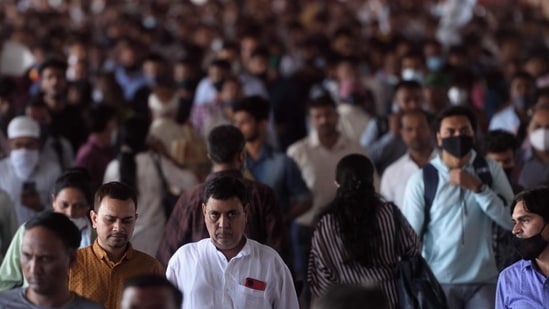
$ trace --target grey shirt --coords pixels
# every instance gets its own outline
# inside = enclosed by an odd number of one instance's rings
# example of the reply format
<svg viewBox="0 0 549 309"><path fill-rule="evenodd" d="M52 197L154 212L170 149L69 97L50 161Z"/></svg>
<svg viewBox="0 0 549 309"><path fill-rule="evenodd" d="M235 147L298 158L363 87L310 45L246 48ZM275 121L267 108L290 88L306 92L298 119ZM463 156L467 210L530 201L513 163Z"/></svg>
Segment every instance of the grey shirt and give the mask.
<svg viewBox="0 0 549 309"><path fill-rule="evenodd" d="M94 302L90 300L80 296L76 294L74 298L71 302L60 307L44 307L35 305L30 302L25 296L25 288L16 288L8 291L0 292L0 309L104 309L101 305Z"/></svg>

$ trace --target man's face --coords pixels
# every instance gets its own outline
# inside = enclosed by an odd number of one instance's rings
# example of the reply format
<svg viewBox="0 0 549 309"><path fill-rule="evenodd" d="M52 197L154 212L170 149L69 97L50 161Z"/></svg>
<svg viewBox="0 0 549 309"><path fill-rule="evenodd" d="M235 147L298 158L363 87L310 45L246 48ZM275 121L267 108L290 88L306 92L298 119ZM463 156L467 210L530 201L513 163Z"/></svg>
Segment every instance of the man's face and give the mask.
<svg viewBox="0 0 549 309"><path fill-rule="evenodd" d="M452 116L444 118L441 123L439 132L437 132L437 144L442 147L442 139L453 136L459 136L463 135L470 136L474 136L474 132L468 118L465 116L456 115L458 116Z"/></svg>
<svg viewBox="0 0 549 309"><path fill-rule="evenodd" d="M209 234L215 246L220 250L230 250L235 248L239 245L243 238L246 224L247 211L237 197L233 197L226 200L220 200L210 197L202 206L205 223Z"/></svg>
<svg viewBox="0 0 549 309"><path fill-rule="evenodd" d="M262 124L255 119L248 112L242 111L238 111L233 115L234 125L243 133L246 142L252 142L257 140L260 136L262 132L261 128Z"/></svg>
<svg viewBox="0 0 549 309"><path fill-rule="evenodd" d="M57 97L62 94L66 89L66 85L65 72L57 68L51 67L44 69L41 76L41 90L49 96Z"/></svg>
<svg viewBox="0 0 549 309"><path fill-rule="evenodd" d="M529 238L541 232L543 228L542 237L545 239L549 239L549 229L543 229L545 224L542 217L539 215L534 213L528 212L525 210L523 201L521 201L516 204L512 214L512 219L514 223L514 226L512 230L512 233L519 238Z"/></svg>
<svg viewBox="0 0 549 309"><path fill-rule="evenodd" d="M422 107L423 99L422 89L419 89L403 87L396 92L395 97L395 101L398 105L402 111L407 111L415 109L419 109Z"/></svg>
<svg viewBox="0 0 549 309"><path fill-rule="evenodd" d="M93 209L90 213L93 227L97 229L97 236L101 247L107 251L110 249L117 249L126 247L133 234L135 223L137 216L135 205L131 199L123 200L114 199L107 196L103 198L97 213Z"/></svg>
<svg viewBox="0 0 549 309"><path fill-rule="evenodd" d="M121 300L121 309L177 309L173 294L168 287L128 287L123 292Z"/></svg>
<svg viewBox="0 0 549 309"><path fill-rule="evenodd" d="M309 113L311 123L320 136L330 135L335 133L338 121L338 116L337 112L334 107L330 106L322 106L318 107L310 108Z"/></svg>
<svg viewBox="0 0 549 309"><path fill-rule="evenodd" d="M511 83L511 96L512 98L519 97L525 97L530 94L530 89L531 85L530 85L529 81L523 78L515 78Z"/></svg>
<svg viewBox="0 0 549 309"><path fill-rule="evenodd" d="M419 114L411 114L403 116L401 121L402 125L401 131L401 135L404 142L409 149L420 151L426 149L431 146L431 132L427 121L423 115Z"/></svg>
<svg viewBox="0 0 549 309"><path fill-rule="evenodd" d="M13 138L9 140L10 150L24 149L31 150L38 150L40 147L40 141L38 138L30 137L19 137L17 138Z"/></svg>
<svg viewBox="0 0 549 309"><path fill-rule="evenodd" d="M549 129L549 110L545 109L539 109L534 112L534 113L528 127L528 132L531 133L536 130L541 128L548 129Z"/></svg>
<svg viewBox="0 0 549 309"><path fill-rule="evenodd" d="M67 287L66 281L71 263L74 259L76 254L75 250L70 250L66 248L61 239L54 233L43 227L35 227L24 232L23 240L21 248L21 256L20 261L23 274L29 285L30 292L43 296L54 296L64 291Z"/></svg>
<svg viewBox="0 0 549 309"><path fill-rule="evenodd" d="M507 170L512 170L515 166L515 159L514 152L510 149L507 150L503 152L490 152L486 154L487 157L492 159L498 163L502 169Z"/></svg>
<svg viewBox="0 0 549 309"><path fill-rule="evenodd" d="M79 189L67 187L59 192L57 195L53 197L53 208L55 212L61 213L65 215L70 218L81 218L85 217L89 209L88 203L83 193Z"/></svg>

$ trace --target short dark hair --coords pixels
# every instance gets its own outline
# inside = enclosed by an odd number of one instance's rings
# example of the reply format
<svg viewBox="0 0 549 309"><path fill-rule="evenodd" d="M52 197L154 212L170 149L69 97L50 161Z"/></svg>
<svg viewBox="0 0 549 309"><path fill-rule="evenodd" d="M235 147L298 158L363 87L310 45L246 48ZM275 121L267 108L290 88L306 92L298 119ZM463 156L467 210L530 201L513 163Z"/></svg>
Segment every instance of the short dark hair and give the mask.
<svg viewBox="0 0 549 309"><path fill-rule="evenodd" d="M79 248L81 240L81 233L74 223L66 216L62 214L49 211L45 211L38 214L25 223L24 228L26 232L36 227L42 227L56 234L63 243L67 249L75 250Z"/></svg>
<svg viewBox="0 0 549 309"><path fill-rule="evenodd" d="M207 182L204 188L203 195L203 201L207 202L210 197L219 200L226 200L231 198L236 197L241 201L242 205L247 204L247 196L246 189L243 183L240 179L233 176L218 176L220 177L215 177Z"/></svg>
<svg viewBox="0 0 549 309"><path fill-rule="evenodd" d="M95 194L94 205L94 210L97 212L103 199L106 197L113 199L125 201L131 199L135 206L137 211L137 197L136 190L124 183L116 181L112 181L104 184L99 187Z"/></svg>
<svg viewBox="0 0 549 309"><path fill-rule="evenodd" d="M512 214L517 203L522 201L524 206L525 211L542 216L545 223L549 223L549 187L545 186L541 186L530 189L525 190L519 193L514 199L511 205L511 214Z"/></svg>
<svg viewBox="0 0 549 309"><path fill-rule="evenodd" d="M93 195L91 187L91 177L89 173L86 168L80 167L74 167L68 169L64 171L62 175L57 178L54 185L53 195L56 196L63 190L67 188L73 188L79 190L84 196L89 206L93 203Z"/></svg>
<svg viewBox="0 0 549 309"><path fill-rule="evenodd" d="M164 287L168 288L171 292L176 305L178 308L181 307L183 299L183 295L181 291L177 288L164 276L156 274L147 274L143 275L132 277L125 281L124 290L131 287L143 288L158 287Z"/></svg>
<svg viewBox="0 0 549 309"><path fill-rule="evenodd" d="M245 144L245 140L243 135L239 129L231 125L220 125L211 130L208 136L208 153L211 160L215 163L229 163L233 161L237 155L238 155L243 151Z"/></svg>
<svg viewBox="0 0 549 309"><path fill-rule="evenodd" d="M217 67L226 71L230 71L231 69L231 65L227 60L219 59L215 59L210 63L210 67Z"/></svg>
<svg viewBox="0 0 549 309"><path fill-rule="evenodd" d="M116 117L116 111L113 107L103 104L99 104L99 105L89 110L89 114L88 121L90 132L95 133L103 132L107 126L110 121Z"/></svg>
<svg viewBox="0 0 549 309"><path fill-rule="evenodd" d="M411 109L413 110L408 110L400 112L399 118L400 120L401 125L402 125L402 121L404 117L409 116L419 116L424 117L425 120L430 129L432 129L433 115L426 111L422 109Z"/></svg>
<svg viewBox="0 0 549 309"><path fill-rule="evenodd" d="M411 89L420 90L422 89L422 85L418 82L414 80L403 80L399 82L395 87L394 93L398 92L401 88Z"/></svg>
<svg viewBox="0 0 549 309"><path fill-rule="evenodd" d="M499 129L497 130L493 130L488 132L485 136L482 143L482 148L485 153L499 153L504 152L511 149L514 153L519 147L519 143L516 137L512 134L504 130Z"/></svg>
<svg viewBox="0 0 549 309"><path fill-rule="evenodd" d="M328 95L322 95L309 101L308 105L308 109L309 111L314 108L331 107L335 109L337 108L335 101Z"/></svg>
<svg viewBox="0 0 549 309"><path fill-rule="evenodd" d="M262 97L256 95L252 96L246 97L241 100L236 102L233 108L234 113L241 111L245 112L249 114L257 121L268 120L270 111L270 105L268 101Z"/></svg>
<svg viewBox="0 0 549 309"><path fill-rule="evenodd" d="M476 132L477 127L477 123L476 116L473 111L469 108L464 106L452 106L442 111L438 116L436 120L436 132L440 131L440 127L443 120L446 118L457 116L462 116L466 117L469 121L471 125L474 132Z"/></svg>
<svg viewBox="0 0 549 309"><path fill-rule="evenodd" d="M41 75L42 75L45 69L50 68L58 69L63 72L67 71L67 66L68 66L66 61L59 58L51 58L47 59L40 65L38 71L40 76Z"/></svg>
<svg viewBox="0 0 549 309"><path fill-rule="evenodd" d="M339 285L328 291L324 296L320 297L316 306L315 309L359 309L363 308L367 302L369 308L387 309L389 306L388 300L381 290L375 288L371 288L355 285Z"/></svg>

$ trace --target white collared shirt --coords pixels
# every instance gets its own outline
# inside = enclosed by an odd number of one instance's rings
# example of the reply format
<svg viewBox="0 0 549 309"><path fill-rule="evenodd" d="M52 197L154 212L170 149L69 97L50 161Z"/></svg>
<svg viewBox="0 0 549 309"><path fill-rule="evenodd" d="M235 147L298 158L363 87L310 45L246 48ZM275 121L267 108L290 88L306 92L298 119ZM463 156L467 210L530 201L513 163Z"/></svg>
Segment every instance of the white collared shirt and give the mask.
<svg viewBox="0 0 549 309"><path fill-rule="evenodd" d="M182 309L203 308L251 308L258 309L265 308L298 309L299 305L296 293L290 272L278 254L271 248L249 239L239 253L228 262L225 257L215 246L209 238L196 242L187 244L178 249L169 261L166 273L167 278L184 294ZM245 286L246 278L251 278L266 285L264 290L256 289Z"/></svg>
<svg viewBox="0 0 549 309"><path fill-rule="evenodd" d="M340 159L349 154L358 153L366 156L366 150L359 145L358 142L352 142L348 138L341 134L332 149L328 149L322 146L314 129L309 136L295 143L288 148L287 153L297 164L301 171L303 178L313 195L313 205L311 209L296 219L297 223L307 226L312 226L316 217L335 197L337 189L335 182L336 166Z"/></svg>
<svg viewBox="0 0 549 309"><path fill-rule="evenodd" d="M414 173L421 168L412 160L409 153L407 153L385 169L381 179L380 192L387 201L391 201L397 205L402 210L404 193L406 188L407 181ZM433 159L436 155L436 149L431 155L430 159Z"/></svg>

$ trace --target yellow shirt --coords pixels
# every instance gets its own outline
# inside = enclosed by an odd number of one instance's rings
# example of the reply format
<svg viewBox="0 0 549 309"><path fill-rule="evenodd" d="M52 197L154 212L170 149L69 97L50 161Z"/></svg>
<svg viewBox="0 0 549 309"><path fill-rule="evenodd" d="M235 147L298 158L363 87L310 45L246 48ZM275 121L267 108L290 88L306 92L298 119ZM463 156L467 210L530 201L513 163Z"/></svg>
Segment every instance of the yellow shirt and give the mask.
<svg viewBox="0 0 549 309"><path fill-rule="evenodd" d="M142 252L135 250L129 245L124 255L119 262L113 262L109 259L106 251L99 245L96 239L93 245L78 250L76 261L70 270L69 279L69 289L80 295L90 299L101 304L108 309L118 309L123 288L124 282L128 279L135 276L152 273L164 275L165 271L159 262L154 258Z"/></svg>

